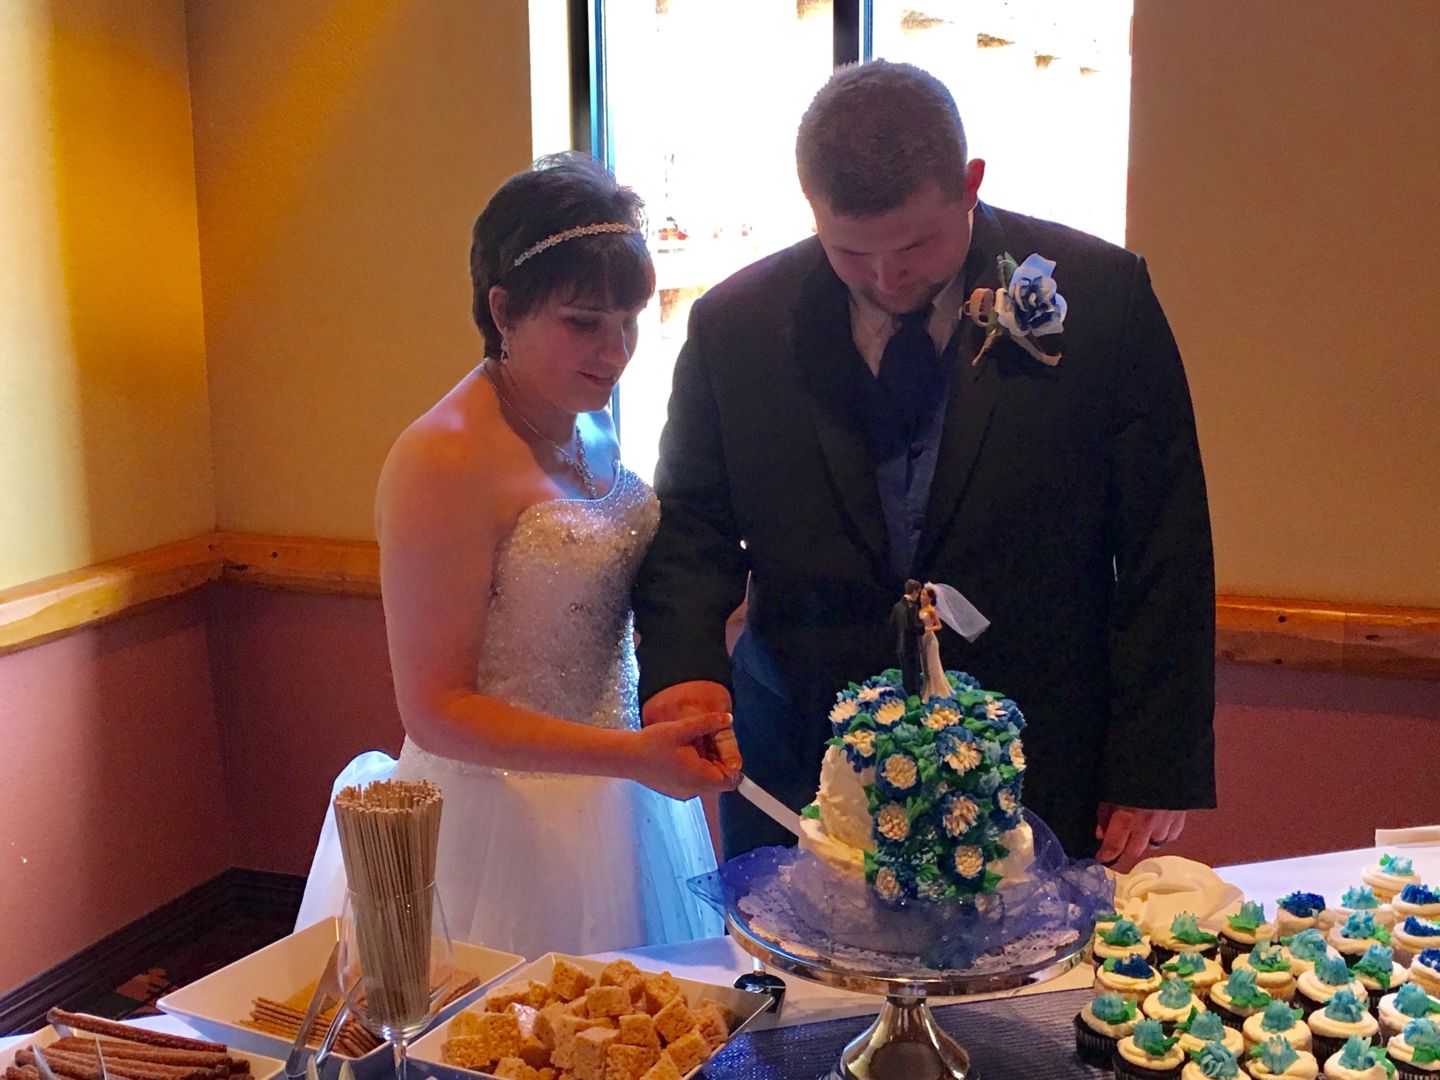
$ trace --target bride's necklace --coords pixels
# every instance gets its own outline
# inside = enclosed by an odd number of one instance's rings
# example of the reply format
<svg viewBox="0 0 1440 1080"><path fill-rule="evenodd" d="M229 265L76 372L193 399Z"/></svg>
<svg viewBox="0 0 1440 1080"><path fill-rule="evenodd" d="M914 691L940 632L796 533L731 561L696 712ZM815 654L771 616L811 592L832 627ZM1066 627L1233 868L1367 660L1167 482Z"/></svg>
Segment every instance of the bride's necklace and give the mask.
<svg viewBox="0 0 1440 1080"><path fill-rule="evenodd" d="M575 426L573 437L576 449L573 454L566 448L543 433L512 403L504 392L488 360L481 367L503 406L520 421L525 428L555 452L562 462L575 473L588 498L595 499L599 497L599 488L593 473L588 464L585 445L578 422Z"/></svg>

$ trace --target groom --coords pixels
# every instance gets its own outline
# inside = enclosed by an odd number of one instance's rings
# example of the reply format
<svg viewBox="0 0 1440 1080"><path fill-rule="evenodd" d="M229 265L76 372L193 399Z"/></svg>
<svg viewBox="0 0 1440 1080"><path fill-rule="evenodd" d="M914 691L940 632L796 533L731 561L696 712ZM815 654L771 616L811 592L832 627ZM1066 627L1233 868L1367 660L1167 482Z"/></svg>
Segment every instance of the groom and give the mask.
<svg viewBox="0 0 1440 1080"><path fill-rule="evenodd" d="M804 114L796 145L801 185L814 210L818 235L745 268L696 302L677 366L655 481L663 516L635 589L644 723L666 722L693 710L732 711L746 775L797 810L813 798L836 690L897 664L889 614L909 577L955 585L992 623L973 644L942 634L945 663L1014 698L1027 716L1025 802L1053 828L1072 856L1137 857L1180 834L1186 809L1213 806L1213 564L1206 494L1189 394L1179 355L1141 257L1076 231L979 203L984 161L969 159L955 101L939 81L913 66L877 61L837 71ZM1062 334L1034 338L1027 348L1004 331L993 341L959 310L973 289L1001 287L998 256L1053 260L1053 280L1068 304ZM790 838L732 792L723 795L721 817L726 857ZM731 658L725 650L725 619L748 596L745 625Z"/></svg>

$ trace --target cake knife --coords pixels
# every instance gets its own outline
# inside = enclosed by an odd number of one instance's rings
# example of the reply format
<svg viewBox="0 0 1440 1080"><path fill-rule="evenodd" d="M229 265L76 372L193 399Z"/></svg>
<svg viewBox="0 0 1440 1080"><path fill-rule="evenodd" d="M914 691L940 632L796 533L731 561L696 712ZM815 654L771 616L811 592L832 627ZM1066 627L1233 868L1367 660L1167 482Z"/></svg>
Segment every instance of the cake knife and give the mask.
<svg viewBox="0 0 1440 1080"><path fill-rule="evenodd" d="M736 791L758 809L798 838L802 836L799 815L747 777L742 776Z"/></svg>

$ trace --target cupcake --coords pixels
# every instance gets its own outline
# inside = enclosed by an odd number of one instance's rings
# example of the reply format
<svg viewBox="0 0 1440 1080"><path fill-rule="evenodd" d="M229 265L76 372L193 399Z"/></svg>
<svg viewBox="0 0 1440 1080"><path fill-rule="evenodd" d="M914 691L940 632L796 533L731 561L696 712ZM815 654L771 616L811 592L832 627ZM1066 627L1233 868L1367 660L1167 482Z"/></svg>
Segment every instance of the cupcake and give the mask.
<svg viewBox="0 0 1440 1080"><path fill-rule="evenodd" d="M1282 949L1262 940L1248 953L1237 957L1232 966L1232 972L1246 966L1255 972L1258 986L1273 997L1288 1001L1293 997L1296 985L1289 958Z"/></svg>
<svg viewBox="0 0 1440 1080"><path fill-rule="evenodd" d="M1431 995L1440 996L1440 948L1425 948L1410 962L1409 969L1412 979Z"/></svg>
<svg viewBox="0 0 1440 1080"><path fill-rule="evenodd" d="M1308 1016L1322 1007L1341 989L1349 989L1353 995L1364 1001L1368 1001L1368 990L1351 973L1343 958L1332 954L1319 962L1312 971L1303 973L1297 980L1297 992L1294 1001Z"/></svg>
<svg viewBox="0 0 1440 1080"><path fill-rule="evenodd" d="M1372 1008L1377 1007L1381 999L1387 992L1403 983L1408 983L1410 977L1407 969L1394 962L1391 948L1373 944L1359 960L1351 966L1352 975L1366 987Z"/></svg>
<svg viewBox="0 0 1440 1080"><path fill-rule="evenodd" d="M1322 925L1342 924L1354 913L1369 911L1380 925L1392 926L1395 916L1390 904L1382 903L1370 887L1364 885L1348 889L1342 893L1337 907L1327 910L1322 918Z"/></svg>
<svg viewBox="0 0 1440 1080"><path fill-rule="evenodd" d="M1241 1032L1226 1026L1215 1013L1196 1009L1188 1019L1177 1024L1174 1032L1180 1039L1180 1048L1189 1055L1193 1056L1211 1042L1221 1043L1237 1058L1244 1053L1244 1044Z"/></svg>
<svg viewBox="0 0 1440 1080"><path fill-rule="evenodd" d="M1388 1080L1394 1071L1384 1051L1373 1047L1367 1039L1356 1036L1348 1039L1340 1052L1322 1060L1325 1080Z"/></svg>
<svg viewBox="0 0 1440 1080"><path fill-rule="evenodd" d="M1285 941L1284 947L1290 963L1291 972L1298 977L1302 972L1314 970L1316 963L1333 953L1320 929L1313 928L1302 931Z"/></svg>
<svg viewBox="0 0 1440 1080"><path fill-rule="evenodd" d="M1111 908L1097 913L1095 917L1095 931L1097 934L1103 930L1109 929L1116 922L1121 918L1120 914Z"/></svg>
<svg viewBox="0 0 1440 1080"><path fill-rule="evenodd" d="M1241 1028L1246 1046L1254 1046L1276 1037L1282 1038L1299 1050L1309 1050L1312 1043L1311 1031L1304 1021L1301 1009L1292 1007L1281 1001L1274 1001L1261 1012L1248 1017Z"/></svg>
<svg viewBox="0 0 1440 1080"><path fill-rule="evenodd" d="M1396 1068L1398 1080L1433 1080L1440 1075L1440 1029L1430 1019L1415 1019L1407 1023L1400 1034L1391 1038L1387 1045L1389 1056Z"/></svg>
<svg viewBox="0 0 1440 1080"><path fill-rule="evenodd" d="M1081 1060L1096 1067L1105 1068L1110 1066L1112 1056L1119 1039L1132 1033L1139 1018L1135 1002L1117 994L1103 993L1086 1003L1074 1019L1077 1053Z"/></svg>
<svg viewBox="0 0 1440 1080"><path fill-rule="evenodd" d="M1239 1030L1246 1018L1262 1011L1272 1000L1271 996L1259 988L1256 981L1256 974L1252 969L1241 967L1232 971L1227 979L1216 984L1210 991L1210 1008L1217 1013L1226 1024Z"/></svg>
<svg viewBox="0 0 1440 1080"><path fill-rule="evenodd" d="M1137 924L1128 919L1122 918L1102 932L1098 932L1092 942L1092 958L1097 964L1105 959L1123 957L1132 953L1148 959L1152 950L1150 939L1142 934Z"/></svg>
<svg viewBox="0 0 1440 1080"><path fill-rule="evenodd" d="M1316 893L1297 891L1281 897L1276 903L1276 914L1275 923L1279 936L1291 936L1303 930L1317 927L1322 913L1326 908L1326 902L1324 897Z"/></svg>
<svg viewBox="0 0 1440 1080"><path fill-rule="evenodd" d="M1366 867L1361 874L1362 882L1370 887L1380 901L1389 901L1399 894L1407 884L1421 884L1419 876L1414 872L1411 859L1407 857L1392 855L1387 853L1380 856L1378 863Z"/></svg>
<svg viewBox="0 0 1440 1080"><path fill-rule="evenodd" d="M1310 1015L1307 1022L1311 1030L1314 1050L1317 1057L1326 1060L1341 1050L1347 1039L1353 1036L1368 1039L1379 1034L1378 1020L1366 1010L1366 998L1355 994L1347 988L1342 988L1320 1009Z"/></svg>
<svg viewBox="0 0 1440 1080"><path fill-rule="evenodd" d="M1194 952L1203 955L1213 954L1217 951L1219 938L1199 926L1196 916L1190 913L1181 913L1173 919L1167 931L1152 935L1152 961L1160 966L1182 952Z"/></svg>
<svg viewBox="0 0 1440 1080"><path fill-rule="evenodd" d="M1171 975L1180 977L1191 983L1194 992L1203 999L1208 997L1209 989L1225 977L1223 970L1218 962L1197 952L1185 951L1178 954L1172 959L1160 966L1162 975Z"/></svg>
<svg viewBox="0 0 1440 1080"><path fill-rule="evenodd" d="M1328 943L1338 952L1349 960L1358 959L1371 944L1379 943L1388 947L1391 943L1391 932L1377 921L1371 912L1356 912L1343 923L1332 927L1327 936Z"/></svg>
<svg viewBox="0 0 1440 1080"><path fill-rule="evenodd" d="M1178 1022L1187 1018L1193 1010L1206 1010L1206 1005L1193 991L1191 984L1180 977L1165 977L1158 991L1146 996L1141 1005L1141 1011L1148 1018L1161 1021L1170 1032Z"/></svg>
<svg viewBox="0 0 1440 1080"><path fill-rule="evenodd" d="M1440 921L1440 892L1421 884L1411 884L1406 885L1392 902L1392 908L1398 921L1412 915L1435 921Z"/></svg>
<svg viewBox="0 0 1440 1080"><path fill-rule="evenodd" d="M1190 1054L1192 1060L1185 1065L1181 1074L1181 1080L1229 1080L1242 1076L1237 1055L1226 1046L1219 1042L1208 1042L1201 1049Z"/></svg>
<svg viewBox="0 0 1440 1080"><path fill-rule="evenodd" d="M1160 1022L1152 1019L1140 1019L1133 1033L1120 1039L1112 1058L1114 1074L1121 1080L1179 1080L1186 1057L1177 1045L1178 1037L1166 1035Z"/></svg>
<svg viewBox="0 0 1440 1080"><path fill-rule="evenodd" d="M1377 1009L1382 1035L1390 1037L1400 1033L1408 1022L1415 1019L1434 1019L1440 1016L1440 1001L1430 996L1415 983L1405 983L1396 992L1383 996Z"/></svg>
<svg viewBox="0 0 1440 1080"><path fill-rule="evenodd" d="M1161 980L1159 973L1149 965L1143 957L1133 954L1122 958L1107 958L1096 970L1094 988L1100 993L1109 992L1118 993L1133 1000L1138 1004L1147 996L1160 988Z"/></svg>
<svg viewBox="0 0 1440 1080"><path fill-rule="evenodd" d="M1410 914L1401 922L1397 922L1392 934L1391 944L1401 962L1409 964L1415 956L1425 950L1440 947L1440 921L1430 919Z"/></svg>
<svg viewBox="0 0 1440 1080"><path fill-rule="evenodd" d="M1283 1038L1275 1037L1251 1048L1246 1061L1246 1068L1250 1076L1259 1080L1267 1080L1272 1077L1289 1077L1298 1080L1315 1080L1319 1072L1319 1066L1314 1056L1306 1051L1299 1051Z"/></svg>
<svg viewBox="0 0 1440 1080"><path fill-rule="evenodd" d="M1274 939L1275 927L1265 922L1263 904L1247 901L1242 903L1239 912L1227 917L1225 925L1221 927L1219 948L1221 964L1226 970L1230 969L1235 958L1243 952L1248 952L1261 939Z"/></svg>

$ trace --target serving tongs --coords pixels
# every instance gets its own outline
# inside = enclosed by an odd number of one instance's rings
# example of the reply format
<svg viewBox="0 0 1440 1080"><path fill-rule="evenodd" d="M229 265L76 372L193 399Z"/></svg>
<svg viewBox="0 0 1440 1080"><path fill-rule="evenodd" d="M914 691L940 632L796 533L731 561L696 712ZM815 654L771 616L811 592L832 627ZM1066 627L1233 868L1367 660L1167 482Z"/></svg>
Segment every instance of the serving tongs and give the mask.
<svg viewBox="0 0 1440 1080"><path fill-rule="evenodd" d="M323 972L318 982L284 1065L284 1072L288 1080L303 1080L311 1070L317 1072L328 1055L349 1011L340 983L338 967L340 945L337 941L330 954ZM311 1055L308 1046L309 1037L317 1019L331 1001L338 1002L338 1007L318 1048Z"/></svg>

